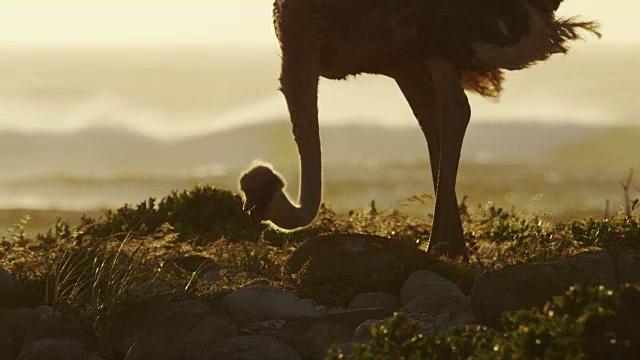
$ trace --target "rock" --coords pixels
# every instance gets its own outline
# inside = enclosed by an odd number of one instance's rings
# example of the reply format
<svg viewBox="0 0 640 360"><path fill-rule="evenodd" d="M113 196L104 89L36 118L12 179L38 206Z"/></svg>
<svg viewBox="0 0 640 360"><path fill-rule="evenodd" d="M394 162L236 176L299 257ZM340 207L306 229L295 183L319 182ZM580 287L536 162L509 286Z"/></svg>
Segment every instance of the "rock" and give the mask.
<svg viewBox="0 0 640 360"><path fill-rule="evenodd" d="M400 300L398 296L391 294L380 292L370 292L358 295L352 299L348 306L349 309L381 308L396 308L400 307Z"/></svg>
<svg viewBox="0 0 640 360"><path fill-rule="evenodd" d="M369 319L380 319L390 317L393 313L394 309L363 309L321 316L316 318L301 320L293 323L280 332L277 338L292 347L305 359L324 359L331 345L335 343L345 343L351 341L355 330L361 323Z"/></svg>
<svg viewBox="0 0 640 360"><path fill-rule="evenodd" d="M267 285L256 285L236 290L227 295L222 301L222 305L241 323L250 323L258 321L280 319L296 319L314 317L319 315L318 311L308 302L303 301L286 291Z"/></svg>
<svg viewBox="0 0 640 360"><path fill-rule="evenodd" d="M0 354L2 354L9 359L15 359L22 348L24 340L34 317L33 310L25 308L21 308L19 309L0 309ZM0 359L4 359L1 355Z"/></svg>
<svg viewBox="0 0 640 360"><path fill-rule="evenodd" d="M286 320L268 320L266 321L261 321L253 323L244 328L238 330L238 333L242 335L264 335L275 336L284 328L290 323Z"/></svg>
<svg viewBox="0 0 640 360"><path fill-rule="evenodd" d="M355 342L351 342L340 344L339 343L339 347L342 353L345 357L351 356L355 351L355 345L359 343L357 342L353 341Z"/></svg>
<svg viewBox="0 0 640 360"><path fill-rule="evenodd" d="M17 359L18 360L82 360L84 355L84 350L82 344L76 340L64 338L47 338L32 342L24 346Z"/></svg>
<svg viewBox="0 0 640 360"><path fill-rule="evenodd" d="M12 274L7 270L1 266L0 267L0 291L5 288L13 286L14 282L14 280Z"/></svg>
<svg viewBox="0 0 640 360"><path fill-rule="evenodd" d="M353 297L364 292L377 292L398 293L407 276L417 270L428 269L435 270L439 273L452 270L444 261L434 258L423 251L403 241L370 235L354 234L331 234L318 236L307 240L292 253L286 264L287 271L292 274L300 273L301 285L305 292L312 294L315 299L326 305L346 306Z"/></svg>
<svg viewBox="0 0 640 360"><path fill-rule="evenodd" d="M32 311L28 327L22 343L19 359L80 359L84 358L85 348L91 343L91 339L74 323L75 319L63 319L62 315L48 306L38 306Z"/></svg>
<svg viewBox="0 0 640 360"><path fill-rule="evenodd" d="M229 279L229 280L234 278L237 277L240 272L240 270L228 268L230 269L224 268L226 269L222 269L219 271L219 275L224 278Z"/></svg>
<svg viewBox="0 0 640 360"><path fill-rule="evenodd" d="M499 271L487 272L477 278L473 287L472 296L472 306L473 314L484 324L491 326L499 326L502 312L542 306L553 297L563 294L573 285L593 286L602 285L612 288L617 285L616 272L616 265L613 258L609 253L601 251L585 253L562 260L542 262L509 267Z"/></svg>
<svg viewBox="0 0 640 360"><path fill-rule="evenodd" d="M447 305L465 296L464 294L456 284L428 270L421 270L411 274L403 284L400 293L401 304L406 307L411 301L417 297L426 296L430 297L430 301L437 307L439 305Z"/></svg>
<svg viewBox="0 0 640 360"><path fill-rule="evenodd" d="M135 343L126 355L125 360L146 360L150 359L157 360L194 359L220 360L300 360L300 356L289 346L269 336L240 336L231 338L221 339L209 342L198 348L185 348L178 343L169 343L158 337L145 338Z"/></svg>
<svg viewBox="0 0 640 360"><path fill-rule="evenodd" d="M207 257L199 255L188 255L184 256L179 256L166 262L170 265L172 265L179 269L183 271L190 272L199 272L204 273L208 271L215 270L220 270L220 266L213 260Z"/></svg>
<svg viewBox="0 0 640 360"><path fill-rule="evenodd" d="M300 356L289 346L277 340L267 336L242 336L224 340L214 345L206 351L204 358L208 360L301 360Z"/></svg>
<svg viewBox="0 0 640 360"><path fill-rule="evenodd" d="M633 284L640 284L640 253L626 252L612 252L611 254L614 259L616 267L617 283L622 284L628 283Z"/></svg>
<svg viewBox="0 0 640 360"><path fill-rule="evenodd" d="M328 307L330 308L326 308L324 311L325 314L338 314L348 312L352 311L351 310L342 308L340 307Z"/></svg>
<svg viewBox="0 0 640 360"><path fill-rule="evenodd" d="M419 323L421 333L425 336L436 336L442 331L446 331L453 327L465 324L474 324L475 320L469 309L465 312L447 312L439 314L433 314L415 313L407 314L407 318L411 320ZM389 319L381 320L369 320L358 326L354 333L353 340L359 342L368 341L371 337L371 328L377 325L386 323Z"/></svg>
<svg viewBox="0 0 640 360"><path fill-rule="evenodd" d="M117 356L124 357L132 346L139 342L138 347L152 346L156 343L168 348L173 349L179 353L192 354L207 348L211 343L227 337L237 336L237 330L234 324L218 314L214 313L210 307L200 300L184 300L177 302L153 306L142 304L135 310L131 309L121 310L102 322L97 327L103 338L107 342L109 350Z"/></svg>
<svg viewBox="0 0 640 360"><path fill-rule="evenodd" d="M23 344L26 347L33 343L49 340L57 340L61 339L68 340L72 340L79 344L83 350L84 346L89 343L89 340L85 334L81 331L79 327L72 324L63 322L57 318L53 318L43 321L39 320L33 321L25 337Z"/></svg>
<svg viewBox="0 0 640 360"><path fill-rule="evenodd" d="M135 286L131 291L130 296L132 300L137 301L143 301L155 299L160 298L166 298L172 293L172 289L167 285L163 282L157 279L151 279L143 282Z"/></svg>
<svg viewBox="0 0 640 360"><path fill-rule="evenodd" d="M411 300L404 308L410 313L441 313L455 311L459 311L463 309L471 310L471 301L470 297L461 297L449 295L435 294L418 296Z"/></svg>
<svg viewBox="0 0 640 360"><path fill-rule="evenodd" d="M11 273L7 270L0 266L0 307L9 306L12 301L15 281L14 280Z"/></svg>
<svg viewBox="0 0 640 360"><path fill-rule="evenodd" d="M162 337L152 336L148 336L134 341L124 357L124 360L144 360L148 359L159 360L172 360L179 359L180 350L172 349L173 343L165 341ZM182 353L183 356L188 356L193 354Z"/></svg>
<svg viewBox="0 0 640 360"><path fill-rule="evenodd" d="M222 277L220 274L220 270L212 269L204 272L199 278L202 281L210 283L215 283L221 279Z"/></svg>
<svg viewBox="0 0 640 360"><path fill-rule="evenodd" d="M109 360L109 359L105 357L100 355L99 352L85 352L83 356L83 360Z"/></svg>
<svg viewBox="0 0 640 360"><path fill-rule="evenodd" d="M309 303L312 307L316 308L321 305L314 299L310 298L305 298L300 300L303 302Z"/></svg>
<svg viewBox="0 0 640 360"><path fill-rule="evenodd" d="M459 330L463 331L467 331L472 330L476 332L481 332L492 331L494 330L486 326L478 324L462 324L460 325L456 325L452 326L446 330L446 333L450 335L455 335L455 332Z"/></svg>

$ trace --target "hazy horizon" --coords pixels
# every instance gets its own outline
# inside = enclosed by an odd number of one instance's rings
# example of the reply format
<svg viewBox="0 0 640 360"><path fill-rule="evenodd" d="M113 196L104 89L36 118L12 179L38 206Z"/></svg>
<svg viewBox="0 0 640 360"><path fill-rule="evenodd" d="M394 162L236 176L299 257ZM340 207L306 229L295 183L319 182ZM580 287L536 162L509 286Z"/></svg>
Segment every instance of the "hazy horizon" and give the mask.
<svg viewBox="0 0 640 360"><path fill-rule="evenodd" d="M279 51L271 23L271 1L88 1L58 2L0 1L0 149L0 208L50 209L49 216L62 209L79 210L139 201L151 196L161 197L174 189L185 189L201 181L235 190L238 172L257 156L281 165L292 194L296 193L297 156L283 96L277 91L280 62ZM567 56L558 55L527 70L507 73L504 94L497 104L471 94L472 120L463 150L463 167L459 183L460 193L471 194L471 201L521 205L545 195L539 206L554 213L599 211L601 202L619 195L618 181L630 167L640 164L634 146L640 137L640 129L609 129L610 125L638 126L640 107L640 32L635 31L640 2L565 0L559 15L601 19L604 38L576 42ZM345 81L320 80L319 107L327 172L326 201L342 208L363 206L374 198L387 205L419 192L430 192L425 143L412 112L395 83L386 77L365 75ZM341 131L327 128L348 123L412 129L400 131L380 129ZM143 139L123 132L100 131L68 136L39 136L43 133L70 133L96 127L102 130L116 128L147 136ZM208 137L212 132L271 121L274 125ZM584 128L595 126L605 127L594 132ZM351 168L336 165L350 160ZM383 159L386 165L369 166ZM387 166L394 167L393 175L386 172ZM581 161L579 171L571 166Z"/></svg>
<svg viewBox="0 0 640 360"><path fill-rule="evenodd" d="M179 138L265 121L287 121L288 115L283 97L277 90L279 59L275 50L189 47L174 49L162 47L135 51L128 49L4 49L0 67L7 71L0 86L0 131L41 131L66 132L92 126L119 127L158 138ZM471 94L473 122L516 122L521 121L564 122L588 125L636 125L640 104L635 100L640 80L640 46L603 46L594 41L593 46L581 46L565 56L556 56L547 62L526 70L507 74L504 93L498 103ZM322 80L319 91L320 120L323 126L354 122L398 127L415 127L416 123L408 105L393 81L385 77L364 75L348 81Z"/></svg>
<svg viewBox="0 0 640 360"><path fill-rule="evenodd" d="M98 125L124 128L158 138L182 137L271 120L286 121L288 116L284 99L278 91L279 52L271 22L271 1L131 2L0 2L0 68L4 79L0 87L0 131L42 131L65 132ZM588 37L586 42L577 42L569 55L553 57L547 62L523 71L508 73L504 94L498 104L471 94L473 122L518 121L563 122L597 125L635 125L640 108L635 98L640 80L640 33L627 30L635 24L634 14L640 13L640 2L620 1L574 1L562 3L560 16L580 15L586 18L598 18L603 24L603 39ZM321 80L319 101L321 123L327 125L356 122L393 126L415 126L413 115L393 81L384 77L361 76L345 82Z"/></svg>

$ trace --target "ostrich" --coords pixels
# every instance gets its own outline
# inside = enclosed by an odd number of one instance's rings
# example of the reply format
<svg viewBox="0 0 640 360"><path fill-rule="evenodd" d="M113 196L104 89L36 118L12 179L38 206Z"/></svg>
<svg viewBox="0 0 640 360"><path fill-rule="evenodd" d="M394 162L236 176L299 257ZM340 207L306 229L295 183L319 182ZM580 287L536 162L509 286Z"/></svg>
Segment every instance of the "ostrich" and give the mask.
<svg viewBox="0 0 640 360"><path fill-rule="evenodd" d="M362 73L384 75L394 79L413 112L426 139L436 199L432 231L427 251L442 243L449 258L468 258L455 190L460 153L471 112L465 91L472 91L490 98L497 98L502 90L504 70L520 70L547 59L554 54L568 52L568 42L582 38L582 30L600 36L597 22L558 18L554 15L562 0L275 0L273 14L275 32L280 44L282 63L279 80L287 105L300 160L300 187L298 204L293 204L284 191L285 183L282 177L267 164L257 164L241 175L239 186L245 198L243 208L254 220L267 222L276 228L291 230L307 226L315 219L321 202L322 184L321 145L318 120L317 93L319 77L338 80Z"/></svg>

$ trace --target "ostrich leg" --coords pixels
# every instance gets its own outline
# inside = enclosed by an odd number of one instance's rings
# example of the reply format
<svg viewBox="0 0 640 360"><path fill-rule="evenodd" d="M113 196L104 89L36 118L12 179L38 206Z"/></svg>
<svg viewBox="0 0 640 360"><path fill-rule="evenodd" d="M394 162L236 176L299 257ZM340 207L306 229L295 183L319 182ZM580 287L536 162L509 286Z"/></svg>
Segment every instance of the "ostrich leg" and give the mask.
<svg viewBox="0 0 640 360"><path fill-rule="evenodd" d="M425 66L421 64L406 64L395 70L391 75L395 80L417 119L426 140L429 153L430 162L434 191L437 192L438 178L438 174L440 163L440 142L436 118L435 91L429 74Z"/></svg>
<svg viewBox="0 0 640 360"><path fill-rule="evenodd" d="M449 241L448 256L452 258L462 256L463 260L468 261L468 256L455 191L459 161L463 140L470 117L471 110L455 65L443 59L436 58L426 61L426 68L430 76L435 91L436 117L436 128L438 129L440 149L440 157L436 195L436 202L433 225L429 248L440 241Z"/></svg>

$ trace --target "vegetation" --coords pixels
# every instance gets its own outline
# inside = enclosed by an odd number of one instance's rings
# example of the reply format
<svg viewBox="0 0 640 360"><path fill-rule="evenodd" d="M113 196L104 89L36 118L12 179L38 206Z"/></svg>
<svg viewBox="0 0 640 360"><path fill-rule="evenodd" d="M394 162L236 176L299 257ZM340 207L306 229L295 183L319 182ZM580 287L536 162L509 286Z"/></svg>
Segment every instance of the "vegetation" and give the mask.
<svg viewBox="0 0 640 360"><path fill-rule="evenodd" d="M283 272L283 265L290 254L304 240L312 236L329 233L367 233L398 239L424 249L430 233L430 219L415 219L401 211L406 203L430 201L426 196L415 196L394 207L380 210L373 201L367 211L341 214L324 205L315 222L305 230L293 233L280 233L251 222L241 211L241 199L233 193L209 186L199 186L187 191L174 192L158 201L150 199L134 206L127 205L98 217L83 217L79 226L71 226L60 218L47 232L30 237L23 230L28 218L17 224L0 239L0 265L10 271L18 281L10 297L1 300L5 306L27 306L48 305L65 314L103 341L109 334L109 314L151 301L196 297L212 301L240 287L255 283L265 283L287 289L301 296L315 297L300 286L299 277ZM360 348L353 359L378 359L372 353L405 354L406 359L419 359L427 350L445 358L477 352L503 355L507 358L531 358L532 353L552 359L552 354L576 348L575 356L592 351L611 356L638 349L628 347L627 330L637 334L637 306L633 307L635 324L619 325L619 314L630 301L637 305L639 291L635 287L619 291L577 288L541 309L510 314L504 320L506 332L502 333L473 329L457 329L453 337L424 338L419 336L416 326L399 315L383 327L375 328L372 341ZM593 249L625 247L640 250L640 219L632 214L615 216L605 220L584 219L552 224L540 216L521 213L489 205L469 209L464 205L461 210L471 255L471 264L454 263L442 258L448 269L471 278L485 269L496 269L515 264L562 258ZM200 255L212 260L222 269L219 282L205 282L198 274L176 266L172 260L185 255ZM153 288L157 282L167 286L147 296L144 289ZM354 279L354 288L360 284Z"/></svg>
<svg viewBox="0 0 640 360"><path fill-rule="evenodd" d="M371 327L371 340L361 344L356 344L352 354L346 356L337 345L331 351L328 360L346 359L350 360L403 359L411 360L428 359L438 360L461 359L632 359L640 357L640 286L625 286L620 289L606 289L602 286L593 288L573 287L564 295L554 298L541 309L521 310L505 314L503 320L504 331L499 332L480 326L461 326L435 337L423 336L418 323L409 319L403 313L397 313L385 323Z"/></svg>

